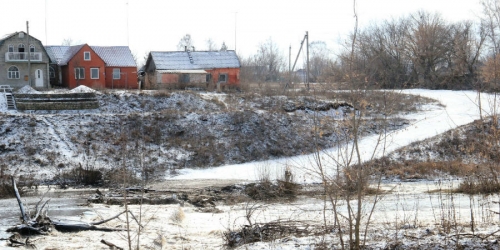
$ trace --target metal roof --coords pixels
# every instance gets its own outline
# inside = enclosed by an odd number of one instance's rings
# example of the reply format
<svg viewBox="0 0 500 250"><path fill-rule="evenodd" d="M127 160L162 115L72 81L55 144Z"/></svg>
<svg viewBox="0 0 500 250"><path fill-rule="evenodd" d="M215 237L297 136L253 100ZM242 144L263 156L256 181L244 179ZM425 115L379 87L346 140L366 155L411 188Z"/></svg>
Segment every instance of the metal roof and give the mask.
<svg viewBox="0 0 500 250"><path fill-rule="evenodd" d="M151 52L151 55L157 70L188 70L203 69L226 68L240 68L240 63L235 51L175 51L171 52Z"/></svg>
<svg viewBox="0 0 500 250"><path fill-rule="evenodd" d="M70 46L45 46L45 48L49 56L51 62L54 63L60 64L64 55L69 47Z"/></svg>
<svg viewBox="0 0 500 250"><path fill-rule="evenodd" d="M90 46L93 51L106 63L106 66L115 67L136 67L135 61L130 50L127 46ZM74 46L47 46L45 47L50 58L52 62L54 62L61 66L66 65L71 59L84 45L78 45Z"/></svg>
<svg viewBox="0 0 500 250"><path fill-rule="evenodd" d="M45 48L52 62L62 66L67 64L72 57L85 45L77 45L75 46L45 46Z"/></svg>
<svg viewBox="0 0 500 250"><path fill-rule="evenodd" d="M136 67L136 63L134 58L128 46L89 46L103 59L107 66L116 67Z"/></svg>

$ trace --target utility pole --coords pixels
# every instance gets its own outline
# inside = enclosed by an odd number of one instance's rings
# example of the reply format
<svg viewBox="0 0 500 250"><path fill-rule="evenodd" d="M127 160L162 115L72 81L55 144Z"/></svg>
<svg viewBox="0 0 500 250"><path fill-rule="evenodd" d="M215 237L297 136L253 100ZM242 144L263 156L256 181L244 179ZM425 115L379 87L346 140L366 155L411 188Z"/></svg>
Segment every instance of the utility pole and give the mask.
<svg viewBox="0 0 500 250"><path fill-rule="evenodd" d="M292 76L291 65L291 44L289 47L289 79L288 83L291 85Z"/></svg>
<svg viewBox="0 0 500 250"><path fill-rule="evenodd" d="M307 63L306 61L307 65L306 80L306 85L308 90L310 89L309 82L309 73L310 69L309 60L309 46L308 31L306 31L306 45Z"/></svg>
<svg viewBox="0 0 500 250"><path fill-rule="evenodd" d="M291 73L295 68L296 64L298 60L304 44L304 42L306 42L307 58L307 67L306 78L304 83L309 91L309 52L308 48L309 46L308 37L308 33L306 30L306 33L302 41L301 40L301 45L297 54L297 56L293 65L290 71ZM285 86L284 91L288 87L289 83L288 81ZM288 53L291 53L291 45L290 48L290 52Z"/></svg>
<svg viewBox="0 0 500 250"><path fill-rule="evenodd" d="M28 51L28 82L30 87L32 87L31 82L31 62L30 58L31 56L30 49L31 51L29 36L30 38L29 31L29 21L26 21L27 37L27 46L25 48L27 47Z"/></svg>
<svg viewBox="0 0 500 250"><path fill-rule="evenodd" d="M234 51L237 52L237 45L236 47L237 43L237 13L239 12L235 12L235 32L234 30L235 39L234 37L235 43L235 47Z"/></svg>

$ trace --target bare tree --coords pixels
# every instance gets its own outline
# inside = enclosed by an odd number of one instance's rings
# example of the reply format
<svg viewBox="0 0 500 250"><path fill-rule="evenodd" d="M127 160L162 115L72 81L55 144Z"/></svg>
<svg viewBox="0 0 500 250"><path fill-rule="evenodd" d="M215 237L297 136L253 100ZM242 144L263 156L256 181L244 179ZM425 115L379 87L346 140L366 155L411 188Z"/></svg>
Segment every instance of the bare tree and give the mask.
<svg viewBox="0 0 500 250"><path fill-rule="evenodd" d="M218 49L218 45L210 38L205 41L206 45L207 52L208 51L217 51Z"/></svg>
<svg viewBox="0 0 500 250"><path fill-rule="evenodd" d="M310 43L310 69L309 76L311 81L315 82L320 81L324 81L327 77L326 75L328 71L328 67L331 61L330 56L330 51L327 47L326 43L322 41L314 41Z"/></svg>
<svg viewBox="0 0 500 250"><path fill-rule="evenodd" d="M261 72L256 72L266 81L278 81L280 76L280 72L282 71L285 65L285 61L284 57L276 43L270 38L265 42L260 44L257 53L253 58L253 64L258 67L262 67L263 71Z"/></svg>
<svg viewBox="0 0 500 250"><path fill-rule="evenodd" d="M487 38L488 51L490 51L486 59L485 66L481 70L482 81L483 80L493 88L498 88L498 82L499 70L498 59L497 59L500 47L500 0L482 0L481 3L483 7L483 16L481 20L482 25L486 30L487 34Z"/></svg>
<svg viewBox="0 0 500 250"><path fill-rule="evenodd" d="M74 45L74 42L72 38L65 38L67 39L63 39L62 43L60 44L64 46L69 46Z"/></svg>
<svg viewBox="0 0 500 250"><path fill-rule="evenodd" d="M476 70L479 60L486 38L486 31L483 25L479 25L477 28L472 21L464 21L452 25L451 36L452 42L451 40L452 45L450 55L448 61L448 65L450 65L451 77L450 82L454 83L459 83L463 85L472 86L476 80L477 71Z"/></svg>
<svg viewBox="0 0 500 250"><path fill-rule="evenodd" d="M177 49L180 51L187 49L192 49L194 43L193 42L190 34L187 34L181 38L177 46Z"/></svg>
<svg viewBox="0 0 500 250"><path fill-rule="evenodd" d="M446 69L449 65L447 64L446 57L450 50L451 42L450 44L451 31L450 27L447 25L439 14L432 14L422 11L420 11L410 16L410 24L407 30L410 33L407 35L406 52L412 60L414 67L414 71L420 85L431 86L438 79L439 69Z"/></svg>

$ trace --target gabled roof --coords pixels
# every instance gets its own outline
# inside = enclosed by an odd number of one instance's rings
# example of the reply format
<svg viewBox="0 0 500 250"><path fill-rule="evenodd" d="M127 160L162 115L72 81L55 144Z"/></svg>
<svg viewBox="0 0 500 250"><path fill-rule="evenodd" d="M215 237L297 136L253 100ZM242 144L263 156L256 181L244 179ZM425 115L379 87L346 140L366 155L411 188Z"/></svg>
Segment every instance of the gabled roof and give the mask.
<svg viewBox="0 0 500 250"><path fill-rule="evenodd" d="M135 61L130 50L127 46L89 46L106 64L106 66L115 67L136 67ZM84 45L78 45L74 46L46 46L46 49L52 62L56 63L61 66L67 65L67 64L73 57Z"/></svg>
<svg viewBox="0 0 500 250"><path fill-rule="evenodd" d="M4 35L1 39L0 37L0 46L2 46L5 41L14 36L20 33L24 33L26 35L28 34L23 31L18 31L20 32L16 32ZM42 44L41 41L34 37L30 35L31 38L30 39L40 42L40 44Z"/></svg>
<svg viewBox="0 0 500 250"><path fill-rule="evenodd" d="M136 63L134 58L128 46L90 46L95 52L97 54L103 59L107 66L116 67L136 67Z"/></svg>
<svg viewBox="0 0 500 250"><path fill-rule="evenodd" d="M15 32L13 33L8 34L4 35L1 39L0 37L0 46L2 46L5 41L9 38L13 36L19 32Z"/></svg>
<svg viewBox="0 0 500 250"><path fill-rule="evenodd" d="M67 65L67 64L71 59L84 45L82 44L83 45L69 46L45 46L45 48L51 60L51 62L56 63L61 66Z"/></svg>
<svg viewBox="0 0 500 250"><path fill-rule="evenodd" d="M240 68L240 63L235 51L175 51L171 52L151 52L151 56L157 70L186 70L203 69L226 68Z"/></svg>

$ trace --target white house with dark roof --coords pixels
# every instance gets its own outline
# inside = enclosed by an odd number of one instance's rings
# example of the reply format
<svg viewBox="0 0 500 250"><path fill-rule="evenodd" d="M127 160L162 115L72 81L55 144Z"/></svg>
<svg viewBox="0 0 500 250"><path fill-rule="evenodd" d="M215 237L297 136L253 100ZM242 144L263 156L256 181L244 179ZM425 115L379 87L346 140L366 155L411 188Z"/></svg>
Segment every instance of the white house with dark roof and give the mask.
<svg viewBox="0 0 500 250"><path fill-rule="evenodd" d="M117 88L136 89L139 87L137 81L137 68L135 60L128 46L90 46L84 43L83 45L67 46L46 46L47 52L51 59L50 72L51 82L55 85L72 88L82 85L94 88Z"/></svg>
<svg viewBox="0 0 500 250"><path fill-rule="evenodd" d="M231 50L225 51L176 51L164 52L154 51L149 53L145 68L145 88L153 89L167 87L178 87L175 85L184 86L199 84L211 84L220 83L224 85L235 86L239 85L240 63L239 59L235 52Z"/></svg>

